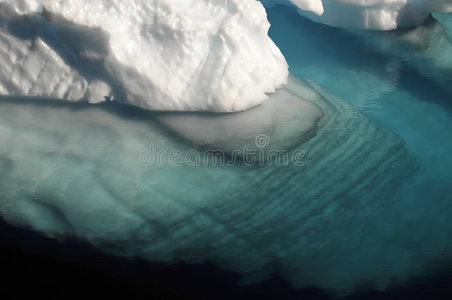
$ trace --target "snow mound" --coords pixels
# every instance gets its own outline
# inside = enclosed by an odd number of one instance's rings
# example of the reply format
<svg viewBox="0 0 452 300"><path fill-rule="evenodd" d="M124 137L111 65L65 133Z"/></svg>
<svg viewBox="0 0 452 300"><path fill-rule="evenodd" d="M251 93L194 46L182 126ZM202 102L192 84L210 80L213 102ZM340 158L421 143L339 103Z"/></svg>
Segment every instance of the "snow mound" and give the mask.
<svg viewBox="0 0 452 300"><path fill-rule="evenodd" d="M73 100L86 99L96 103L106 96L150 110L204 111L227 112L244 110L262 103L267 96L285 83L288 75L288 66L282 54L267 34L270 27L262 4L252 0L204 0L178 1L170 0L149 2L138 0L124 1L53 0L35 1L29 0L13 1L0 1L1 13L0 19L7 29L1 33L7 49L3 64L12 70L22 69L21 78L33 77L29 85L46 86L33 92L19 84L12 84L9 72L0 81L2 93L55 97ZM82 82L78 90L71 98L67 96L72 81ZM15 34L10 30L20 31L21 26L30 29L21 31L36 33L32 37ZM51 78L40 78L40 73L51 73ZM48 81L57 82L59 86L49 85ZM62 74L69 74L69 78L58 78ZM103 86L100 95L95 86ZM29 57L34 57L33 63L27 64Z"/></svg>

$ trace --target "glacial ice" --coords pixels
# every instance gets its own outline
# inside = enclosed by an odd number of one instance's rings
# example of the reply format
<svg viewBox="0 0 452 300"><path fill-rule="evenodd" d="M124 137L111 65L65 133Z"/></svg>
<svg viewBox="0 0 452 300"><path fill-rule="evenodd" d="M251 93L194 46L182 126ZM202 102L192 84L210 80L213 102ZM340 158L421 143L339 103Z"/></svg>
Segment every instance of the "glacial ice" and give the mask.
<svg viewBox="0 0 452 300"><path fill-rule="evenodd" d="M452 2L448 0L358 0L261 0L268 7L278 4L294 5L299 8L299 13L312 20L321 23L334 26L365 29L384 30L389 30L401 27L409 27L421 25L428 17L433 12L452 12Z"/></svg>
<svg viewBox="0 0 452 300"><path fill-rule="evenodd" d="M413 91L398 91L392 100L398 104L386 122L402 122L402 112L409 111L413 123L428 123L415 129L425 135L417 140L407 135L417 155L433 152L437 159L421 163L445 169L435 177L421 176L403 139L391 130L359 113L356 109L310 80L299 80L289 75L286 85L268 96L267 101L244 112L230 114L151 112L114 103L86 104L27 97L0 97L0 139L6 147L0 147L0 215L10 223L29 227L57 239L75 236L105 251L124 256L142 257L154 261L213 262L227 269L240 272L255 280L276 271L297 286L311 285L347 291L366 279L383 288L393 277L404 278L420 273L429 262L448 256L440 251L450 246L450 162L449 147L438 149L433 132L442 143L449 140L442 123L450 124L450 116L440 107L417 103L405 95ZM0 94L48 96L75 101L103 102L104 96L148 109L201 110L221 111L237 109L233 101L201 103L206 87L181 102L154 94L141 98L149 90L134 89L148 84L148 75L135 72L147 56L121 62L125 49L134 52L133 45L111 45L125 40L124 35L146 28L146 24L134 25L127 18L138 17L131 11L96 10L108 1L82 1L85 5L96 6L89 20L64 8L63 1L3 0L0 4L0 56L7 58L0 67ZM437 81L450 80L450 43L443 26L431 19L419 28L384 33L352 32L362 41L357 45L376 48L369 54L351 52L364 49L348 43L350 32L313 23L296 16L307 26L294 26L294 33L282 27L278 36L292 44L293 60L298 59L300 64L291 64L292 71L312 75L316 82L329 85L365 103L393 91L403 69L408 64L421 73L433 74ZM249 55L262 55L255 60L262 70L278 69L269 91L286 81L287 66L279 51L261 30L269 24L261 18L262 8L253 3L248 11L235 1L225 10L225 1L197 1L206 15L218 11L225 19L257 25L258 32L245 31L250 45L231 60L252 59ZM247 167L242 156L232 166L220 167L210 160L196 168L182 161L182 166L170 164L166 155L160 164L150 158L151 152L168 154L175 150L184 157L188 153L202 154L209 149L218 149L228 155L246 145L251 150L261 149L254 139L260 135L267 138L266 150L282 150L302 160L296 165L259 164ZM175 1L148 1L144 10L155 8L170 18L174 14L186 21ZM296 1L320 15L319 1ZM175 19L156 20L165 28L178 25ZM256 20L244 20L254 6L258 7ZM448 10L447 1L429 1L439 5L434 10ZM249 86L264 95L268 88L258 84ZM248 77L247 65L240 65L238 73ZM214 24L212 31L223 34L219 24ZM174 30L173 51L180 33ZM256 50L252 44L260 41L263 46ZM173 65L168 65L168 72L177 72ZM413 233L411 229L419 224L424 225ZM125 31L113 32L125 24ZM206 23L216 22L208 15ZM427 186L441 187L433 192ZM186 74L174 73L182 80ZM420 186L405 188L414 182ZM330 7L323 0L322 9ZM195 11L185 7L184 13ZM115 16L125 18L118 23Z"/></svg>
<svg viewBox="0 0 452 300"><path fill-rule="evenodd" d="M52 97L73 100L85 99L94 102L102 101L105 96L147 109L158 110L208 111L225 112L245 110L261 103L287 80L288 66L279 50L267 35L269 26L263 6L255 0L209 1L205 0L179 1L159 1L149 2L137 0L123 2L79 0L71 1L42 1L23 0L19 1L0 1L2 28L0 34L2 41L2 57L8 57L0 75L0 91L4 94L16 94Z"/></svg>
<svg viewBox="0 0 452 300"><path fill-rule="evenodd" d="M345 264L354 265L360 254L349 255L350 251L364 243L373 243L373 220L379 220L396 203L394 187L399 185L416 169L402 139L389 130L365 117L343 101L308 80L291 79L283 89L287 92L271 95L282 99L269 99L269 108L256 108L230 117L232 121L205 128L207 137L221 136L224 132L231 132L227 140L220 140L217 146L228 151L248 142L243 136L254 137L264 134L270 139L299 140L296 146L276 140L275 149L288 145L289 164L280 163L247 165L244 160L236 160L232 166L219 167L214 160L201 160L196 168L183 159L176 166L170 162L171 151L178 150L182 158L196 150L203 155L203 148L187 142L187 137L205 124L205 116L190 116L185 135L181 137L169 134L166 126L161 125L166 113L149 112L106 103L97 105L49 101L37 98L2 98L0 102L0 135L7 148L0 148L0 204L7 208L2 215L10 223L27 226L59 239L75 236L105 251L123 256L138 256L152 261L169 262L176 261L197 262L210 261L226 269L246 274L249 280L258 280L276 271L298 286L314 285L342 290L352 288L362 277L384 284L395 274L377 262L370 268L350 268L345 276L337 276ZM294 115L303 114L306 107L323 115L314 123L315 131L307 138L299 135L299 125L306 127L303 119L288 120L296 124L286 126L286 116L275 115L274 126L258 127L244 133L237 129L251 121L236 115L247 114L260 121L280 109L272 101L285 103ZM163 161L151 160L150 153L164 153ZM375 254L375 259L386 248L381 244Z"/></svg>

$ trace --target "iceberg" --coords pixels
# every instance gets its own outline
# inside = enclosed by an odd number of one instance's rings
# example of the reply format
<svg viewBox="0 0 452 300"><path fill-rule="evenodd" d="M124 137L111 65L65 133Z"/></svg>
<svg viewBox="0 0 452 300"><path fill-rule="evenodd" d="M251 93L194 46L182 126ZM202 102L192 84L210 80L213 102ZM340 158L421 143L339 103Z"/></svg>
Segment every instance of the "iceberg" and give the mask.
<svg viewBox="0 0 452 300"><path fill-rule="evenodd" d="M351 28L381 30L391 30L400 27L411 27L421 25L428 17L433 12L452 12L452 2L448 0L343 0L263 0L262 2L269 7L278 4L284 4L294 6L298 8L300 14L316 22L323 23L328 25Z"/></svg>
<svg viewBox="0 0 452 300"><path fill-rule="evenodd" d="M441 149L431 136L452 127L449 115L439 106L419 105L412 89L398 87L407 65L421 75L429 74L443 86L450 84L450 28L446 28L447 16L439 22L427 17L431 11L450 11L450 1L262 0L160 0L156 1L76 0L0 0L0 135L4 147L0 147L0 217L14 225L26 227L58 240L75 238L113 255L143 258L153 262L209 262L243 275L243 282L257 282L277 272L297 287L313 286L347 292L366 281L374 282L379 289L389 286L393 278L408 278L421 273L433 260L451 257L441 251L450 248L450 146ZM293 75L289 74L286 58L268 35L269 23L263 5L290 4L312 20L337 26L382 30L425 23L420 27L383 32L344 30L310 22L288 6L274 8L273 24L296 20L280 27L274 39L285 43ZM381 119L368 117L350 103L369 105L394 92L394 110ZM422 125L404 132L399 125L389 129L385 125L406 121L406 110L417 123L430 123L435 130L425 130ZM428 178L423 152L434 153L436 168L445 170ZM408 136L418 128L422 139ZM437 139L443 142L449 137L439 133ZM348 103L335 95L345 93ZM318 83L335 90L333 94Z"/></svg>
<svg viewBox="0 0 452 300"><path fill-rule="evenodd" d="M9 146L0 148L0 204L8 208L2 215L9 223L32 228L56 239L72 236L87 242L104 251L125 257L139 257L154 261L171 263L177 261L193 263L209 261L229 270L242 273L247 281L257 281L277 271L297 286L314 285L342 290L350 289L363 278L385 285L399 270L387 269L375 259L364 267L351 269L343 274L343 264L355 265L359 255L349 255L351 249L370 243L374 249L385 251L384 243L373 245L373 240L383 238L373 230L373 220L381 218L398 202L394 188L414 174L416 169L403 140L391 131L361 114L352 107L311 81L290 77L284 91L270 96L281 98L267 101L270 108L257 107L228 117L228 122L222 122L220 114L218 124L202 115L182 116L180 123L166 113L152 112L119 105L57 102L40 98L2 98L0 102L0 137ZM271 143L267 145L288 154L288 164L275 158L264 164L238 159L231 165L220 167L215 158L203 160L206 144L226 153L249 143L245 137L266 137ZM262 120L268 117L280 101L293 113L270 126L246 128L251 119ZM310 123L290 116L303 116L307 108L318 116ZM181 136L169 135L167 125L175 123L173 130L185 123ZM188 158L195 154L202 158L194 166ZM164 153L162 161L150 159L152 154ZM311 129L310 135L300 134L300 128ZM182 160L173 161L170 153L176 153ZM256 139L256 146L263 148L268 144L262 144ZM224 132L229 132L228 139L221 139ZM194 135L202 126L205 130L200 134Z"/></svg>
<svg viewBox="0 0 452 300"><path fill-rule="evenodd" d="M39 1L0 1L0 20L3 25L0 33L2 57L6 58L0 76L0 92L4 94L43 96L72 100L102 101L106 97L150 110L201 111L227 112L244 110L261 103L287 80L288 66L282 54L267 34L270 25L267 20L265 11L261 3L253 0L213 1L159 1L149 2L136 0L124 2L120 1Z"/></svg>

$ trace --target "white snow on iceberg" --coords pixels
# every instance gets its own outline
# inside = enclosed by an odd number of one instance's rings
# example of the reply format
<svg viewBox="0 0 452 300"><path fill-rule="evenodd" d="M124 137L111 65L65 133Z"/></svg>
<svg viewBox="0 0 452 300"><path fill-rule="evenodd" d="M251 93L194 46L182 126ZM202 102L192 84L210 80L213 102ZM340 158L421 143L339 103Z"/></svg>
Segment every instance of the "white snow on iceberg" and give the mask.
<svg viewBox="0 0 452 300"><path fill-rule="evenodd" d="M431 12L452 12L452 1L448 0L262 0L264 4L270 6L277 4L283 4L296 5L299 9L300 14L309 18L314 21L334 26L366 29L385 30L390 30L399 27L409 27L421 25L427 19Z"/></svg>
<svg viewBox="0 0 452 300"><path fill-rule="evenodd" d="M149 2L136 0L126 1L39 1L24 0L20 1L0 1L3 28L0 37L4 46L1 50L6 64L0 78L0 93L56 97L72 100L87 99L94 103L108 96L146 109L159 110L213 111L220 112L244 110L259 104L267 98L266 93L271 93L285 83L288 75L288 66L280 51L267 35L269 24L262 4L254 0L210 1L205 0L179 1L170 0ZM20 28L19 24L29 28L28 32L36 32L35 36L25 38L7 30L11 28ZM75 70L71 68L82 65L84 70ZM100 47L92 47L92 43L105 44ZM19 71L17 82L14 76Z"/></svg>

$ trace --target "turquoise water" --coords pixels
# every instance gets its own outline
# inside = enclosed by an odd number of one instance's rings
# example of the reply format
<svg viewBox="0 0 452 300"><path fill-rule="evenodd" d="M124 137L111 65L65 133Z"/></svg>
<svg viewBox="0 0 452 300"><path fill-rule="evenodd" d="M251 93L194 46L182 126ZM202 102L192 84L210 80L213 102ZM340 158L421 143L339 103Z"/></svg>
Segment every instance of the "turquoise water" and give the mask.
<svg viewBox="0 0 452 300"><path fill-rule="evenodd" d="M111 103L96 105L63 103L48 99L2 98L0 105L0 136L4 146L0 150L0 189L2 217L10 223L35 230L55 239L79 239L103 251L123 257L137 257L165 263L187 262L194 263L210 262L220 267L240 274L242 284L260 282L276 273L297 288L314 286L345 294L366 283L379 290L411 278L428 276L452 262L452 155L452 87L452 49L449 31L432 19L421 29L385 33L349 31L313 23L301 17L290 8L278 6L267 11L271 26L270 35L286 57L292 73L300 78L290 83L289 91L320 107L329 121L319 122L317 131L300 136L296 129L307 124L292 122L286 126L284 117L270 110L251 112L252 118L203 114L152 113ZM273 142L286 150L291 158L298 158L298 165L266 164L255 163L252 167L242 158L227 166L215 164L215 157L194 166L184 161L175 165L168 161L168 154L175 150L184 155L202 153L209 147L218 147L226 151L228 160L234 156L231 152L242 144L253 144L257 132L265 143ZM152 150L164 154L164 162L158 163L149 156ZM450 24L450 15L437 15L443 24ZM254 126L262 131L245 131Z"/></svg>
<svg viewBox="0 0 452 300"><path fill-rule="evenodd" d="M404 139L411 154L421 166L421 171L400 187L403 191L395 200L394 207L387 207L384 229L388 236L392 236L390 243L396 248L401 244L406 249L405 253L396 251L387 253L386 259L395 267L411 263L415 256L422 252L429 254L423 257L438 262L443 258L450 257L452 244L451 235L452 223L450 219L452 212L452 157L449 153L452 149L452 81L450 75L452 71L452 48L443 45L450 46L450 38L443 34L438 36L429 31L431 37L428 44L403 45L407 53L401 51L401 43L394 33L350 32L313 23L308 20L298 17L296 13L284 7L278 7L269 10L269 19L272 25L270 35L281 49L289 62L290 70L295 74L311 78L340 96L367 116L387 126ZM448 26L445 30L450 32L452 16L448 15L437 15ZM445 57L440 65L433 61L440 56ZM434 253L440 254L434 258L427 256ZM386 46L378 48L378 43ZM419 38L420 43L426 42Z"/></svg>
<svg viewBox="0 0 452 300"><path fill-rule="evenodd" d="M411 200L427 204L430 200L445 204L450 201L452 186L450 175L452 164L452 158L449 154L452 147L451 131L452 127L451 115L452 111L452 48L440 49L448 58L447 64L435 66L439 69L425 74L411 62L412 56L419 55L420 59L436 59L426 56L422 51L414 55L401 53L397 48L401 42L393 39L393 33L381 34L375 38L388 44L387 49L376 49L369 39L378 34L363 32L348 32L344 30L313 23L306 19L298 17L296 13L284 7L269 9L269 20L273 24L270 34L284 53L294 74L311 78L341 97L369 117L382 123L390 128L404 139L410 151L423 166L424 177L419 182L418 190ZM444 20L446 30L450 30L452 17L448 15L439 15L437 19ZM413 48L420 47L434 48L436 45L414 45ZM440 35L440 39L447 39L450 47L450 39ZM451 210L437 210L446 214ZM415 184L411 188L416 189Z"/></svg>

